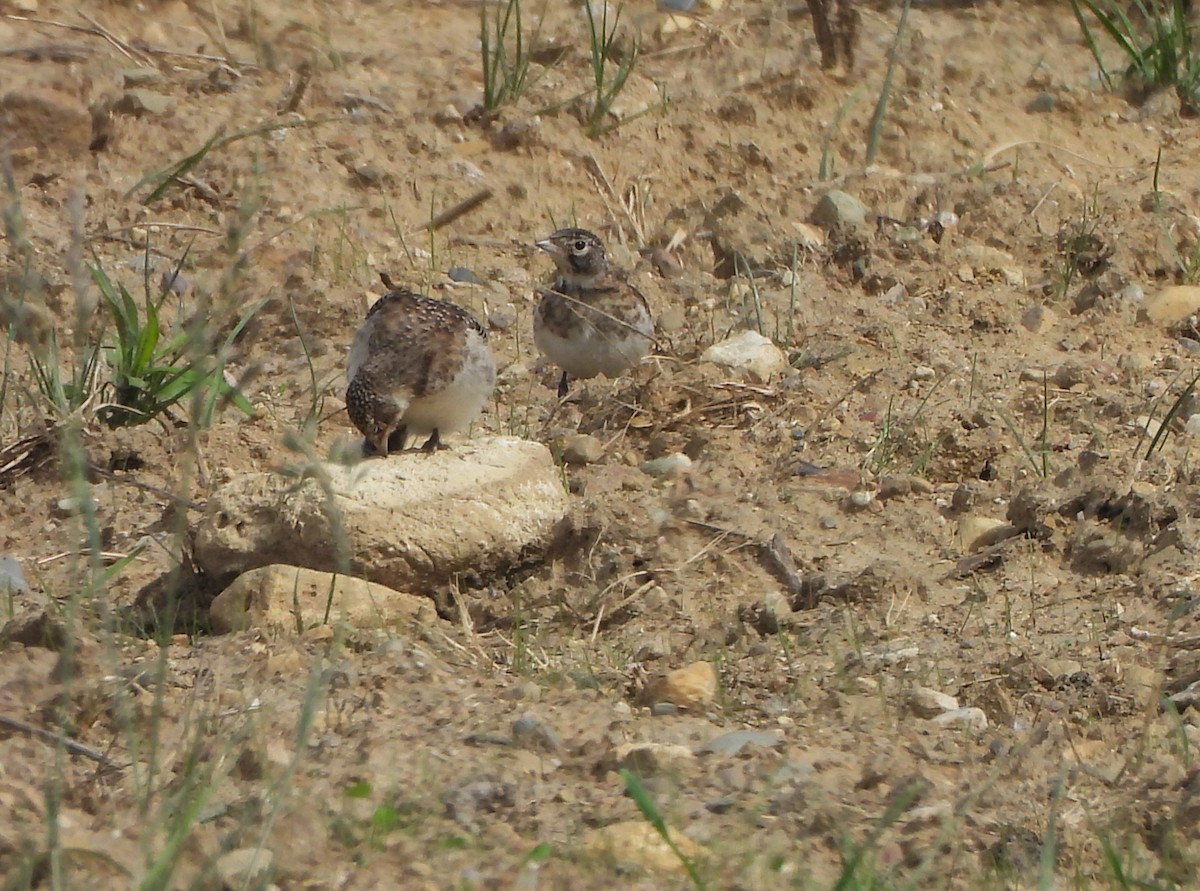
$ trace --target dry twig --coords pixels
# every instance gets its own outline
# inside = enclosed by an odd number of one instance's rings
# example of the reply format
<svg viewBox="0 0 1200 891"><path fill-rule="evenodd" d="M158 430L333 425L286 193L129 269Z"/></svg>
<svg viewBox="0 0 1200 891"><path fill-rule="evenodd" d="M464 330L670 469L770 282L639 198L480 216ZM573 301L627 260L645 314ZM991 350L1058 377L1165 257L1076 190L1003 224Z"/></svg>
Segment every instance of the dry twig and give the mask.
<svg viewBox="0 0 1200 891"><path fill-rule="evenodd" d="M109 769L120 770L124 769L124 765L119 764L98 751L61 735L10 717L0 715L0 726L23 733L49 743L62 746L67 752L91 759Z"/></svg>

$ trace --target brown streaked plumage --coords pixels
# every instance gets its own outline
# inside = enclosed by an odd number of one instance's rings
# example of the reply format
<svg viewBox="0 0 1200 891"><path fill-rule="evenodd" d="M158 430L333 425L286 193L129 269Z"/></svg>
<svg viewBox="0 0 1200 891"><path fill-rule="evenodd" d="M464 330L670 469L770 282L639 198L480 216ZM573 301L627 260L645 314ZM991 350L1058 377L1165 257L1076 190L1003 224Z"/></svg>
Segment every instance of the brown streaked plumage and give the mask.
<svg viewBox="0 0 1200 891"><path fill-rule="evenodd" d="M441 434L466 428L477 417L495 385L495 364L488 347L486 329L470 313L453 304L394 287L385 274L382 281L390 289L371 306L351 345L347 368L347 412L374 452L385 456L391 451L402 450L409 434L429 435L422 449L429 452L439 447Z"/></svg>
<svg viewBox="0 0 1200 891"><path fill-rule="evenodd" d="M655 343L653 321L645 297L617 270L610 266L603 244L595 234L583 229L568 228L556 231L535 245L551 255L559 272L551 289L539 289L540 299L533 321L535 342L541 352L563 370L558 392L560 397L566 396L569 377L588 378L601 374L607 377L617 377L648 355Z"/></svg>

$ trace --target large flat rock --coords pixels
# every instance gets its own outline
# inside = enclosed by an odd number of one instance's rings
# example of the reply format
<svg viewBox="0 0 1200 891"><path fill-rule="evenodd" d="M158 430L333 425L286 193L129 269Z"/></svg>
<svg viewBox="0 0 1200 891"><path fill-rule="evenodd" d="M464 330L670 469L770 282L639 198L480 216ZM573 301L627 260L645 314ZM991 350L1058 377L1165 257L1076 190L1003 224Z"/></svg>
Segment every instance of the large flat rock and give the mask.
<svg viewBox="0 0 1200 891"><path fill-rule="evenodd" d="M549 450L539 443L508 437L479 438L430 455L412 452L365 460L355 466L320 464L310 469L303 480L276 473L258 473L235 480L213 493L196 533L195 554L198 564L219 581L269 564L286 564L329 572L346 572L401 591L421 592L446 582L456 573L471 570L484 575L501 572L546 546L568 511L568 498Z"/></svg>
<svg viewBox="0 0 1200 891"><path fill-rule="evenodd" d="M317 625L344 622L356 628L388 628L405 630L414 625L427 625L437 620L434 605L428 598L401 592L358 578L284 565L272 565L252 570L237 577L212 603L210 612L213 628L219 633L257 628L280 634L297 635Z"/></svg>

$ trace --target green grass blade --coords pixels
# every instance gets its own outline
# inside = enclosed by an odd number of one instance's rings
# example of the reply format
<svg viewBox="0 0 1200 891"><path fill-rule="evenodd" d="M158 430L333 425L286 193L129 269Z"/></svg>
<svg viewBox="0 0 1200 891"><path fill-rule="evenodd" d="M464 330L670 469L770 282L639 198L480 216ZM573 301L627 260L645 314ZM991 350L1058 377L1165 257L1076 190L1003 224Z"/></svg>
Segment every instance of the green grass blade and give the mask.
<svg viewBox="0 0 1200 891"><path fill-rule="evenodd" d="M698 889L705 889L705 884L695 865L677 846L671 838L664 819L643 785L633 772L627 769L621 769L620 774L625 784L627 792L637 806L642 815L660 836L680 861L693 885Z"/></svg>
<svg viewBox="0 0 1200 891"><path fill-rule="evenodd" d="M877 154L884 120L889 102L893 76L897 60L900 54L911 0L904 0L893 44L889 54L882 87L869 125L865 156L865 165L869 166L873 164Z"/></svg>

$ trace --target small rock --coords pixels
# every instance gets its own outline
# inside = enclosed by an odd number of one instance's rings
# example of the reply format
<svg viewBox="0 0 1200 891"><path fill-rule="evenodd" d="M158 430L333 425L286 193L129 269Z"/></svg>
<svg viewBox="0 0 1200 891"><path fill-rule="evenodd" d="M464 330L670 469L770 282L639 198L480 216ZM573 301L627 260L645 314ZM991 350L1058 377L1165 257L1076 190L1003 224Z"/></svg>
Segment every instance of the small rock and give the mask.
<svg viewBox="0 0 1200 891"><path fill-rule="evenodd" d="M698 749L698 754L736 755L748 746L767 748L778 746L781 742L781 738L776 734L762 731L744 730L738 730L722 734L708 741Z"/></svg>
<svg viewBox="0 0 1200 891"><path fill-rule="evenodd" d="M449 269L447 274L450 279L455 282L476 285L483 285L484 283L477 275L467 268L459 266L454 266Z"/></svg>
<svg viewBox="0 0 1200 891"><path fill-rule="evenodd" d="M172 293L177 296L184 296L190 289L190 284L186 278L177 270L172 269L163 271L160 280L160 290L162 294Z"/></svg>
<svg viewBox="0 0 1200 891"><path fill-rule="evenodd" d="M899 226L892 234L889 239L890 243L897 248L906 249L910 249L919 244L925 239L925 233L921 229L915 226Z"/></svg>
<svg viewBox="0 0 1200 891"><path fill-rule="evenodd" d="M1134 423L1135 429L1144 432L1149 438L1153 439L1159 436L1162 428L1161 421L1155 419L1148 415L1142 415L1137 417Z"/></svg>
<svg viewBox="0 0 1200 891"><path fill-rule="evenodd" d="M614 751L614 757L618 767L629 769L644 777L651 776L676 767L681 763L692 759L694 755L687 746L671 744L641 742L618 745Z"/></svg>
<svg viewBox="0 0 1200 891"><path fill-rule="evenodd" d="M793 227L797 233L797 245L809 251L816 251L824 247L826 240L824 233L821 229L804 222L793 222ZM792 282L786 281L784 286L790 286Z"/></svg>
<svg viewBox="0 0 1200 891"><path fill-rule="evenodd" d="M1054 326L1057 321L1057 314L1052 310L1040 304L1033 304L1025 309L1021 316L1021 325L1031 333L1037 334L1045 331Z"/></svg>
<svg viewBox="0 0 1200 891"><path fill-rule="evenodd" d="M915 476L885 476L880 482L877 497L880 501L907 495L911 493L926 494L932 494L933 486L925 479Z"/></svg>
<svg viewBox="0 0 1200 891"><path fill-rule="evenodd" d="M953 711L959 708L959 703L954 697L936 690L926 687L916 687L909 693L908 704L912 712L921 718L932 718L943 713Z"/></svg>
<svg viewBox="0 0 1200 891"><path fill-rule="evenodd" d="M650 823L644 820L629 820L591 830L584 836L584 849L591 856L611 861L635 864L643 869L655 873L682 874L685 868L680 858ZM706 851L677 829L668 829L669 837L679 852L692 861L701 857Z"/></svg>
<svg viewBox="0 0 1200 891"><path fill-rule="evenodd" d="M0 559L0 597L29 593L29 587L20 565L14 558L4 555Z"/></svg>
<svg viewBox="0 0 1200 891"><path fill-rule="evenodd" d="M1200 311L1200 286L1190 285L1175 285L1164 288L1144 302L1139 316L1159 325L1169 326L1181 322L1189 316Z"/></svg>
<svg viewBox="0 0 1200 891"><path fill-rule="evenodd" d="M831 190L820 198L811 218L813 222L827 229L837 228L862 231L867 228L868 209L860 200L845 192L838 190Z"/></svg>
<svg viewBox="0 0 1200 891"><path fill-rule="evenodd" d="M90 506L85 500L72 496L59 499L55 502L52 509L52 513L59 518L63 518L77 515L84 512L85 508L89 507L93 511L97 510L99 506L97 502L93 499L90 500Z"/></svg>
<svg viewBox="0 0 1200 891"><path fill-rule="evenodd" d="M52 616L43 609L20 614L9 620L0 628L0 648L16 643L28 647L38 647L58 652L65 650L72 639L62 619Z"/></svg>
<svg viewBox="0 0 1200 891"><path fill-rule="evenodd" d="M517 317L514 312L507 310L493 310L488 313L488 324L493 330L502 331L509 329L516 323Z"/></svg>
<svg viewBox="0 0 1200 891"><path fill-rule="evenodd" d="M958 525L958 540L961 553L973 553L991 546L1019 534L1020 530L1015 526L997 519L973 515L968 515L960 518Z"/></svg>
<svg viewBox="0 0 1200 891"><path fill-rule="evenodd" d="M136 68L134 69L127 69L120 72L120 76L123 87L129 88L143 86L161 81L161 75L158 70L151 68Z"/></svg>
<svg viewBox="0 0 1200 891"><path fill-rule="evenodd" d="M960 483L951 497L951 509L960 513L974 507L981 497L978 484L970 483Z"/></svg>
<svg viewBox="0 0 1200 891"><path fill-rule="evenodd" d="M1054 111L1056 107L1056 99L1054 95L1048 92L1041 92L1025 106L1025 112L1032 114L1039 114L1048 113Z"/></svg>
<svg viewBox="0 0 1200 891"><path fill-rule="evenodd" d="M690 30L697 24L697 20L692 16L672 13L664 9L667 14L663 18L657 25L656 34L660 39L664 39L673 34ZM684 2L684 0L674 0L674 2Z"/></svg>
<svg viewBox="0 0 1200 891"><path fill-rule="evenodd" d="M674 703L668 702L656 702L650 708L651 715L657 717L667 717L679 715L679 708Z"/></svg>
<svg viewBox="0 0 1200 891"><path fill-rule="evenodd" d="M705 803L705 808L712 813L717 814L725 814L737 804L737 796L731 794Z"/></svg>
<svg viewBox="0 0 1200 891"><path fill-rule="evenodd" d="M650 254L650 261L661 277L666 278L677 278L683 274L684 268L681 262L669 251L663 248L656 248ZM662 321L660 316L660 326Z"/></svg>
<svg viewBox="0 0 1200 891"><path fill-rule="evenodd" d="M358 184L362 186L377 186L383 183L385 179L385 173L379 166L373 163L365 163L352 167L352 172Z"/></svg>
<svg viewBox="0 0 1200 891"><path fill-rule="evenodd" d="M979 244L967 244L960 247L957 252L958 259L969 266L974 276L999 275L1011 286L1022 287L1025 282L1025 275L1013 256L996 248Z"/></svg>
<svg viewBox="0 0 1200 891"><path fill-rule="evenodd" d="M861 489L850 492L847 502L848 507L853 510L863 510L870 506L874 498L873 492Z"/></svg>
<svg viewBox="0 0 1200 891"><path fill-rule="evenodd" d="M971 730L980 731L985 730L988 725L988 720L984 711L977 707L964 707L942 713L931 719L931 723L943 727L964 727Z"/></svg>
<svg viewBox="0 0 1200 891"><path fill-rule="evenodd" d="M502 699L516 701L523 701L535 703L540 701L542 691L540 686L536 683L532 681L523 681L503 691L500 695Z"/></svg>
<svg viewBox="0 0 1200 891"><path fill-rule="evenodd" d="M324 623L327 614L331 622L345 622L355 628L396 627L408 624L429 625L435 618L434 604L428 598L401 592L358 578L286 565L273 564L243 573L215 598L210 608L210 618L217 634L254 628L267 629L280 634L298 634L307 629Z"/></svg>
<svg viewBox="0 0 1200 891"><path fill-rule="evenodd" d="M1070 676L1083 671L1082 665L1078 660L1054 658L1050 658L1040 664L1036 672L1039 682L1049 689Z"/></svg>
<svg viewBox="0 0 1200 891"><path fill-rule="evenodd" d="M576 465L585 465L598 463L604 457L604 450L602 442L596 437L589 434L579 434L569 438L564 446L562 454L563 459L566 463Z"/></svg>
<svg viewBox="0 0 1200 891"><path fill-rule="evenodd" d="M512 733L513 741L518 745L531 751L552 752L562 747L556 734L540 720L530 715L525 715L512 722Z"/></svg>
<svg viewBox="0 0 1200 891"><path fill-rule="evenodd" d="M790 367L786 355L769 339L754 331L746 330L704 350L700 358L704 361L727 367L745 371L758 382L766 382L772 375L784 372Z"/></svg>
<svg viewBox="0 0 1200 891"><path fill-rule="evenodd" d="M932 367L926 366L915 366L911 375L911 379L917 381L930 380L936 377L936 371Z"/></svg>
<svg viewBox="0 0 1200 891"><path fill-rule="evenodd" d="M1087 381L1088 373L1086 367L1079 362L1065 362L1055 370L1050 380L1057 387L1064 389L1070 389Z"/></svg>
<svg viewBox="0 0 1200 891"><path fill-rule="evenodd" d="M654 703L669 702L682 709L698 710L711 703L715 698L718 683L716 671L711 662L704 661L695 663L672 671L655 683L648 685L642 696L643 701Z"/></svg>
<svg viewBox="0 0 1200 891"><path fill-rule="evenodd" d="M227 852L217 860L216 871L223 888L229 891L246 888L260 888L266 886L267 878L273 869L274 861L273 851L263 848L241 848Z"/></svg>
<svg viewBox="0 0 1200 891"><path fill-rule="evenodd" d="M692 464L691 459L685 454L677 452L641 463L640 469L644 472L655 477L665 477L677 475L690 468Z"/></svg>
<svg viewBox="0 0 1200 891"><path fill-rule="evenodd" d="M176 105L176 100L172 97L149 90L137 88L127 90L113 107L114 112L138 117L167 115L174 112Z"/></svg>

